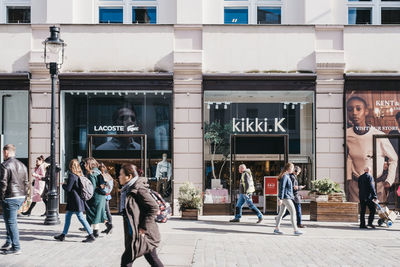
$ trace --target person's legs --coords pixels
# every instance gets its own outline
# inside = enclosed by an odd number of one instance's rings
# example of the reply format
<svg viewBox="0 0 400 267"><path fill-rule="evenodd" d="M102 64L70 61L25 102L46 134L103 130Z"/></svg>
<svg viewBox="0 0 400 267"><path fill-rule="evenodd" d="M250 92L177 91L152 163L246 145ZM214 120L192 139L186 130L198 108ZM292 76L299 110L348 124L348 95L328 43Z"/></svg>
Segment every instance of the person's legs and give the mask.
<svg viewBox="0 0 400 267"><path fill-rule="evenodd" d="M286 217L286 216L290 214L288 209L286 209L286 211L284 215L283 214L282 219Z"/></svg>
<svg viewBox="0 0 400 267"><path fill-rule="evenodd" d="M5 246L7 245L11 245L12 243L10 229L10 227L8 223L10 215L8 202L5 200L3 201L2 202L3 214L3 218L5 223L6 231L6 241Z"/></svg>
<svg viewBox="0 0 400 267"><path fill-rule="evenodd" d="M66 211L65 220L64 228L63 230L63 234L66 235L68 234L69 226L70 228L71 218L74 212L70 211Z"/></svg>
<svg viewBox="0 0 400 267"><path fill-rule="evenodd" d="M160 260L157 254L156 248L155 247L152 251L146 254L144 254L145 259L146 259L151 266L152 267L162 267L164 266Z"/></svg>
<svg viewBox="0 0 400 267"><path fill-rule="evenodd" d="M373 224L374 217L376 212L376 207L374 202L370 200L367 202L368 208L370 212L368 220L368 226L372 226Z"/></svg>
<svg viewBox="0 0 400 267"><path fill-rule="evenodd" d="M8 224L9 230L9 234L12 244L12 248L15 250L20 250L19 234L17 222L17 214L19 209L22 205L25 199L21 198L17 198L19 199L7 199L3 201L5 201L8 208L9 215L6 221L6 224Z"/></svg>
<svg viewBox="0 0 400 267"><path fill-rule="evenodd" d="M360 227L365 227L365 216L366 206L366 202L362 200L361 202L360 200Z"/></svg>
<svg viewBox="0 0 400 267"><path fill-rule="evenodd" d="M78 219L84 227L86 231L87 231L89 235L93 234L93 233L92 229L91 229L89 224L84 217L83 212L75 212L76 216L77 214Z"/></svg>
<svg viewBox="0 0 400 267"><path fill-rule="evenodd" d="M276 229L279 229L280 225L283 215L286 211L286 206L284 202L283 201L279 208L279 213L277 217L276 218Z"/></svg>
<svg viewBox="0 0 400 267"><path fill-rule="evenodd" d="M293 226L295 232L296 231L298 230L297 225L295 221L295 211L296 213L295 207L292 200L290 199L284 199L283 202L288 210L289 210L291 217L291 222Z"/></svg>
<svg viewBox="0 0 400 267"><path fill-rule="evenodd" d="M22 212L23 215L30 215L32 210L35 206L36 204L36 202L32 202L29 208L26 212Z"/></svg>
<svg viewBox="0 0 400 267"><path fill-rule="evenodd" d="M107 200L106 203L106 212L108 223L108 224L112 224L112 216L110 210L109 204L109 200Z"/></svg>
<svg viewBox="0 0 400 267"><path fill-rule="evenodd" d="M301 204L299 203L293 202L296 210L296 219L298 227L300 225L302 225L302 219L301 208Z"/></svg>
<svg viewBox="0 0 400 267"><path fill-rule="evenodd" d="M245 201L244 194L240 194L239 197L239 198L236 205L236 210L235 219L240 219L242 215L242 207Z"/></svg>
<svg viewBox="0 0 400 267"><path fill-rule="evenodd" d="M249 208L255 213L256 213L257 216L260 220L263 216L262 213L260 211L254 204L252 200L251 195L246 195L248 194L244 195L245 200Z"/></svg>

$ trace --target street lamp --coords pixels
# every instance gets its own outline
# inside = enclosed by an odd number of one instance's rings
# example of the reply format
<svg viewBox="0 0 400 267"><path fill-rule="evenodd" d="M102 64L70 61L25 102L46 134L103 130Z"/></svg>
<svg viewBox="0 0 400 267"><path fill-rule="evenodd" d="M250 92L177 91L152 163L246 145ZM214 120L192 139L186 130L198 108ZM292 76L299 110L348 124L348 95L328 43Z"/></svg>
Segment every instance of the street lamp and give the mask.
<svg viewBox="0 0 400 267"><path fill-rule="evenodd" d="M44 224L49 225L59 224L60 220L58 214L58 199L56 163L56 152L55 148L56 138L56 117L55 107L56 97L55 90L57 74L59 69L63 63L64 57L64 48L66 45L63 40L59 38L60 31L60 27L50 26L50 36L43 42L44 46L44 60L46 67L50 70L51 80L51 147L50 156L51 160L50 167L50 173L47 209L46 218Z"/></svg>

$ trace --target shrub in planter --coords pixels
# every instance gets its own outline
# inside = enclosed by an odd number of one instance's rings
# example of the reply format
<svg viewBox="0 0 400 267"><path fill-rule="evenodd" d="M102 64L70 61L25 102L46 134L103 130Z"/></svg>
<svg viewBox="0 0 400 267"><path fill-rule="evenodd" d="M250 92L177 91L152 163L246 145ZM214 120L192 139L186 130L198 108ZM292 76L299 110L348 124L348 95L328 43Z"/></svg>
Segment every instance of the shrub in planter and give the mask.
<svg viewBox="0 0 400 267"><path fill-rule="evenodd" d="M202 200L201 191L195 187L192 183L188 182L186 182L179 188L179 192L178 201L180 207L180 211L182 211L182 219L197 219L198 215L198 212L201 206L202 202Z"/></svg>
<svg viewBox="0 0 400 267"><path fill-rule="evenodd" d="M339 184L335 182L328 178L323 178L325 179L316 180L312 182L312 189L309 194L314 196L316 201L329 201L327 200L335 201L339 201L340 197L343 199L344 194L342 189L341 189Z"/></svg>

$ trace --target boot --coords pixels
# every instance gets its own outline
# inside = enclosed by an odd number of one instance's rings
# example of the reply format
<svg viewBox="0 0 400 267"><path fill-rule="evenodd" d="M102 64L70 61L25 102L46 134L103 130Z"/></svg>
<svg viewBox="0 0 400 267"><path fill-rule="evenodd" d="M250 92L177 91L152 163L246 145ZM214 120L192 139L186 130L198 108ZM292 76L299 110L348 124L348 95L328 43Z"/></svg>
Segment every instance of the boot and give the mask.
<svg viewBox="0 0 400 267"><path fill-rule="evenodd" d="M26 212L22 212L21 214L29 217L31 214L32 209L35 207L36 203L37 202L32 202L29 208Z"/></svg>
<svg viewBox="0 0 400 267"><path fill-rule="evenodd" d="M54 239L61 241L64 241L65 239L65 235L63 234L59 234L61 235L54 236Z"/></svg>
<svg viewBox="0 0 400 267"><path fill-rule="evenodd" d="M95 236L92 234L91 234L86 237L87 238L81 241L85 243L90 243L95 241Z"/></svg>
<svg viewBox="0 0 400 267"><path fill-rule="evenodd" d="M230 220L230 222L240 222L240 219L237 219L235 216L235 218ZM235 213L236 215L240 213L240 208L238 207L235 208Z"/></svg>
<svg viewBox="0 0 400 267"><path fill-rule="evenodd" d="M107 227L104 231L100 232L103 233L107 234L107 235L112 233L112 231L113 225L109 223L106 223L106 227Z"/></svg>
<svg viewBox="0 0 400 267"><path fill-rule="evenodd" d="M263 219L263 217L260 218L259 216L258 219L257 224L261 223ZM251 210L258 216L258 210L254 209Z"/></svg>
<svg viewBox="0 0 400 267"><path fill-rule="evenodd" d="M93 235L96 239L97 238L99 237L98 230L93 230Z"/></svg>

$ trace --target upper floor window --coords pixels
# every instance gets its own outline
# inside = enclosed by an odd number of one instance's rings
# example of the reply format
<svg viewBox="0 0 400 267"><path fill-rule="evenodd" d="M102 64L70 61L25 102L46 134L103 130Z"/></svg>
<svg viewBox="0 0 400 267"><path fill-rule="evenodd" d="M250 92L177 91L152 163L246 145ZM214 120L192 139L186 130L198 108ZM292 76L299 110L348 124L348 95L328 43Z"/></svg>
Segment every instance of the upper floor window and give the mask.
<svg viewBox="0 0 400 267"><path fill-rule="evenodd" d="M123 9L121 8L114 8L102 7L100 8L99 9L99 23L123 23Z"/></svg>
<svg viewBox="0 0 400 267"><path fill-rule="evenodd" d="M282 16L283 0L224 0L224 23L227 24L282 24Z"/></svg>
<svg viewBox="0 0 400 267"><path fill-rule="evenodd" d="M133 7L132 10L132 23L139 23L156 24L156 7Z"/></svg>
<svg viewBox="0 0 400 267"><path fill-rule="evenodd" d="M7 6L7 23L30 23L31 21L31 10L30 6Z"/></svg>
<svg viewBox="0 0 400 267"><path fill-rule="evenodd" d="M400 24L400 0L348 0L348 24Z"/></svg>
<svg viewBox="0 0 400 267"><path fill-rule="evenodd" d="M97 0L98 4L99 12L99 23L117 23L132 24L144 23L153 24L157 23L157 12L158 0Z"/></svg>

